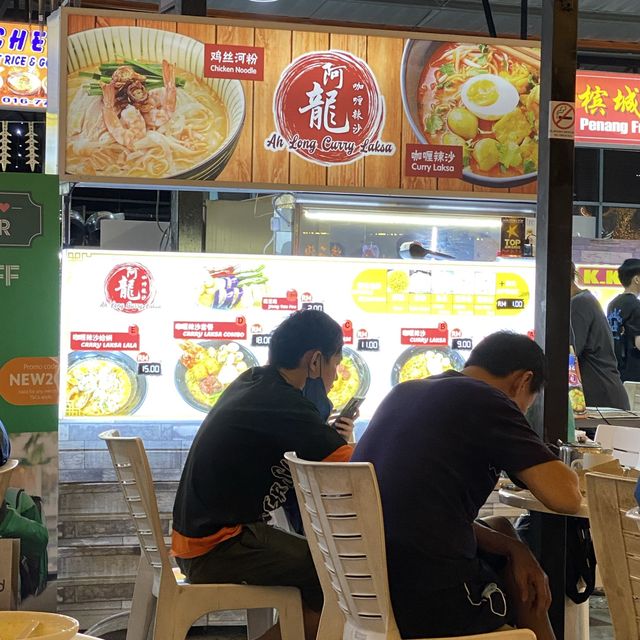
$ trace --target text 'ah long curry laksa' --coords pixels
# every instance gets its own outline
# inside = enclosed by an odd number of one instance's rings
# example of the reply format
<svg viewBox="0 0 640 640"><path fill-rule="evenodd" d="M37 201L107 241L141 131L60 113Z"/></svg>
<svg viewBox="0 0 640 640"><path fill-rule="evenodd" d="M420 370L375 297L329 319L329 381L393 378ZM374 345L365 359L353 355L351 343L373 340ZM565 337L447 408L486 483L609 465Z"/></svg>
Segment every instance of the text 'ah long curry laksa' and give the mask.
<svg viewBox="0 0 640 640"><path fill-rule="evenodd" d="M432 144L463 146L464 165L472 174L491 178L507 178L536 173L538 165L539 105L540 96L539 73L539 53L535 50L493 45L447 43L437 49L423 70L418 91L420 121L427 141Z"/></svg>
<svg viewBox="0 0 640 640"><path fill-rule="evenodd" d="M229 127L227 110L219 96L199 78L164 60L159 64L128 60L111 62L69 74L69 110L67 140L67 166L69 172L90 175L161 178L178 175L198 165L212 155L226 139Z"/></svg>

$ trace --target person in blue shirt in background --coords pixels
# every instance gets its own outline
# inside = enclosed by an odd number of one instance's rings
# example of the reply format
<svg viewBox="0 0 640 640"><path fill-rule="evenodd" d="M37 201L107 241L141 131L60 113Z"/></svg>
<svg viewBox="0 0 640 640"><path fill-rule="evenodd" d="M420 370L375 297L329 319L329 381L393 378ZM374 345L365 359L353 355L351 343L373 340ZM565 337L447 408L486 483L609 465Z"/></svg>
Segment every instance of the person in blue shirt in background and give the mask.
<svg viewBox="0 0 640 640"><path fill-rule="evenodd" d="M11 447L9 437L6 429L1 419L0 421L0 466L3 466L8 460L10 456L11 452Z"/></svg>

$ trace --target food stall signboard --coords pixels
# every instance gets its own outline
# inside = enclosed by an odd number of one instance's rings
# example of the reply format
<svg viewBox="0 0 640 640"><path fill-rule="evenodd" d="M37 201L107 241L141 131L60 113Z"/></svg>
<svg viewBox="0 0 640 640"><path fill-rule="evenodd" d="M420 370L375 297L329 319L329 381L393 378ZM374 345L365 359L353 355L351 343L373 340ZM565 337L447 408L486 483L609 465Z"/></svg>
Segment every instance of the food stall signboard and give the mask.
<svg viewBox="0 0 640 640"><path fill-rule="evenodd" d="M47 106L47 32L45 27L40 27L36 24L2 22L0 24L0 109L21 110L45 110Z"/></svg>
<svg viewBox="0 0 640 640"><path fill-rule="evenodd" d="M538 165L540 48L519 41L450 39L440 35L386 33L378 31L314 30L298 25L217 21L201 18L90 11L64 8L50 24L50 35L60 46L60 59L51 62L60 92L51 100L48 137L58 136L58 153L48 154L49 169L68 181L98 183L233 186L253 184L265 188L382 192L462 192L535 193Z"/></svg>
<svg viewBox="0 0 640 640"><path fill-rule="evenodd" d="M590 144L607 147L626 146L636 147L640 142L640 75L592 71L578 71L576 81L576 110L575 143Z"/></svg>

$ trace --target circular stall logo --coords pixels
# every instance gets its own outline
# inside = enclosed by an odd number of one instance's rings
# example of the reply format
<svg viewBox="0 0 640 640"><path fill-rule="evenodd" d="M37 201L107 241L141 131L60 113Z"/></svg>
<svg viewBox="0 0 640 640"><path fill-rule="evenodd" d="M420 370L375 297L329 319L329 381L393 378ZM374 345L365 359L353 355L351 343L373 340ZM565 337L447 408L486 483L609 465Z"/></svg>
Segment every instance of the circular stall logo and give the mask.
<svg viewBox="0 0 640 640"><path fill-rule="evenodd" d="M332 50L304 54L292 62L283 72L274 95L274 117L277 131L264 141L268 150L277 151L286 149L311 162L326 165L350 163L366 155L393 155L396 149L394 144L382 142L380 138L384 125L385 103L374 74L366 62L348 52Z"/></svg>
<svg viewBox="0 0 640 640"><path fill-rule="evenodd" d="M128 313L138 313L149 307L155 295L155 289L153 279L149 269L138 263L124 263L114 267L106 277L104 286L106 299L110 306L117 311Z"/></svg>

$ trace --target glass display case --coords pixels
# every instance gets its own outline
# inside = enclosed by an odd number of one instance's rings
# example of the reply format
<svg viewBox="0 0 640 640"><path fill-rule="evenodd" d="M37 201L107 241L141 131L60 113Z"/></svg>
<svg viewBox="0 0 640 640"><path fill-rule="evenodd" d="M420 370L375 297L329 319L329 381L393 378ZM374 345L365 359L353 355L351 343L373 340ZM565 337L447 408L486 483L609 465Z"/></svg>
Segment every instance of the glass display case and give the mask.
<svg viewBox="0 0 640 640"><path fill-rule="evenodd" d="M527 218L527 236L534 234L535 205L531 203L420 200L414 199L382 199L372 202L346 197L330 200L322 198L313 199L302 196L296 199L296 221L293 240L294 254L308 256L395 259L400 257L400 248L403 243L417 241L430 251L433 258L468 261L495 261L499 251L501 227L501 217L506 216L522 216Z"/></svg>

